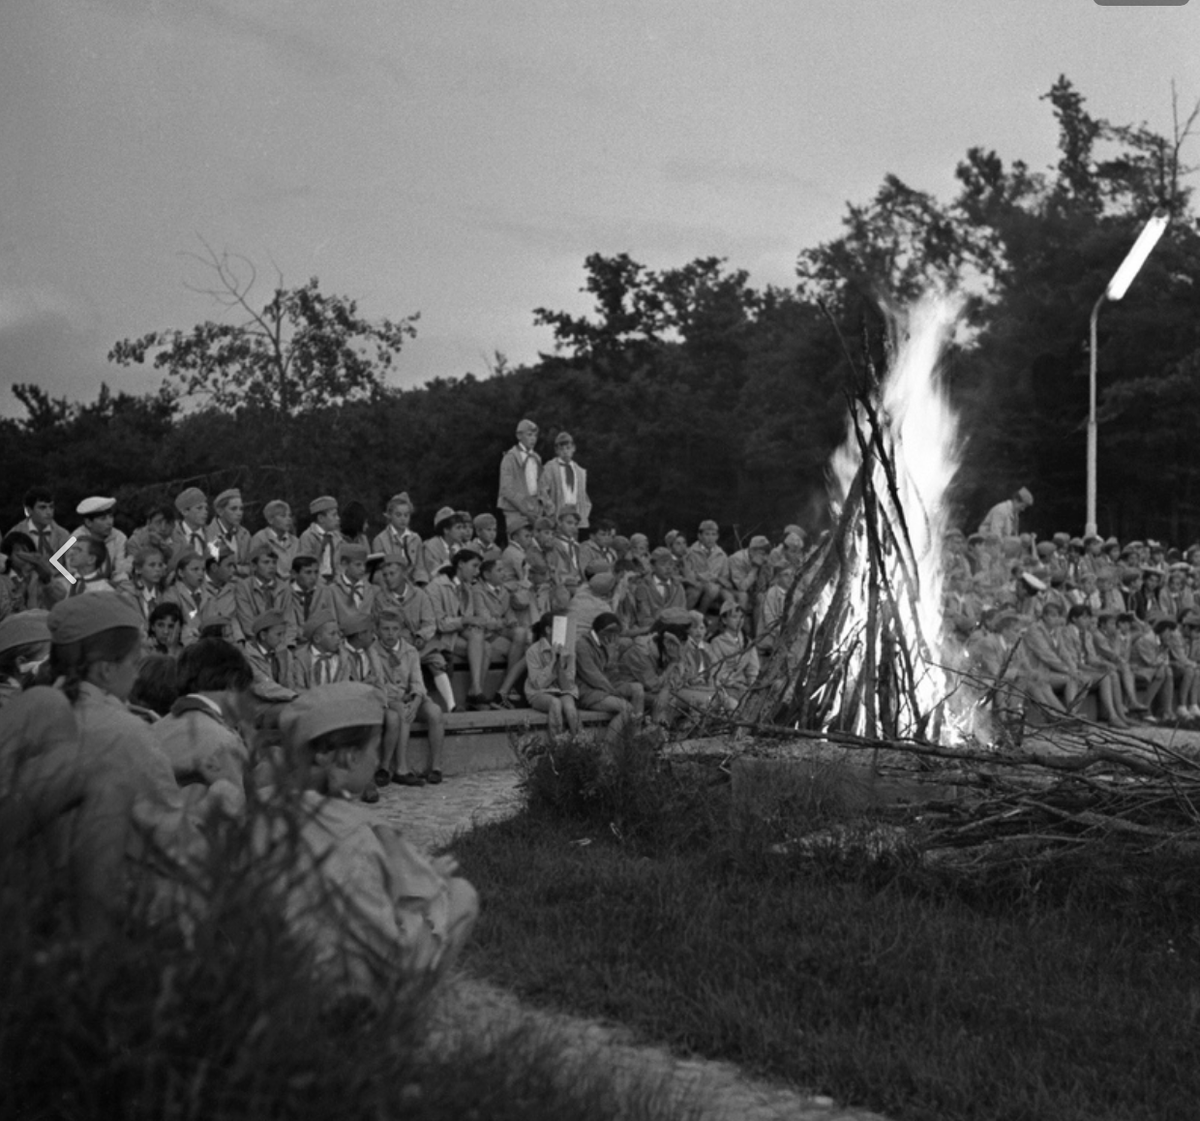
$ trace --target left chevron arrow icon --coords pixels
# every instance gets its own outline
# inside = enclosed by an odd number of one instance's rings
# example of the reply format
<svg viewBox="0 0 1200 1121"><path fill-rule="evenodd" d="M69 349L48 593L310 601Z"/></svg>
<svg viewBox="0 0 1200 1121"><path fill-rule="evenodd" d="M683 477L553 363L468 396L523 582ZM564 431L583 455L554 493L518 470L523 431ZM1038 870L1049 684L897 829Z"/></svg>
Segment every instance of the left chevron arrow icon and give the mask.
<svg viewBox="0 0 1200 1121"><path fill-rule="evenodd" d="M48 558L50 563L66 578L69 583L73 585L77 580L76 576L67 569L59 560L71 549L77 540L75 536L70 536L67 540L53 555Z"/></svg>

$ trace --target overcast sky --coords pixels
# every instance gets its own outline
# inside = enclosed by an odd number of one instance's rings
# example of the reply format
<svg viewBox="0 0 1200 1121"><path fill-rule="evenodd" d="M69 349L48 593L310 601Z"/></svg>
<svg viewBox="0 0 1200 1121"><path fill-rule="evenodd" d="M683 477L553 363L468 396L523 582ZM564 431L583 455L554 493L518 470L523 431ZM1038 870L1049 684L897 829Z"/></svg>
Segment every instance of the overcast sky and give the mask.
<svg viewBox="0 0 1200 1121"><path fill-rule="evenodd" d="M1095 115L1170 131L1170 81L1188 105L1200 97L1200 0L1183 7L1104 6L1085 0L594 0L3 0L0 39L0 412L19 414L10 385L32 380L57 395L90 401L103 380L138 393L159 384L157 374L108 366L104 357L115 339L214 317L219 310L189 287L206 279L186 254L208 243L247 255L259 265L264 303L277 268L288 285L317 275L326 289L355 297L368 316L420 314L419 332L390 376L394 385L485 371L496 350L521 364L552 348L550 332L532 325L535 306L585 311L582 262L590 252L625 253L658 269L717 254L761 284L792 285L797 252L836 235L847 200L866 201L887 172L944 198L952 194L954 165L973 144L1042 169L1054 163L1056 132L1049 105L1038 100L1062 72L1072 79Z"/></svg>

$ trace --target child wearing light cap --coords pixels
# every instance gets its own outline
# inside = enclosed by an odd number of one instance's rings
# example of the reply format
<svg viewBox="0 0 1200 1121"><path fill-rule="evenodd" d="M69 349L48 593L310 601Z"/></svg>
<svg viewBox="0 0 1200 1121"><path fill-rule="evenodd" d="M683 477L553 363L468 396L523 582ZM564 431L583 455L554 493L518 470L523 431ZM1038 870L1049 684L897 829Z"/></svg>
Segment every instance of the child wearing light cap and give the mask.
<svg viewBox="0 0 1200 1121"><path fill-rule="evenodd" d="M262 543L268 544L275 550L277 562L277 573L284 580L290 579L292 569L292 561L299 551L299 541L293 532L293 518L291 508L286 501L276 499L266 503L262 511L267 525L252 536L250 542L250 549Z"/></svg>
<svg viewBox="0 0 1200 1121"><path fill-rule="evenodd" d="M376 591L375 586L367 581L366 575L368 552L364 545L346 542L337 549L338 574L330 587L335 613L340 622L353 613L371 614Z"/></svg>
<svg viewBox="0 0 1200 1121"><path fill-rule="evenodd" d="M373 689L366 684L347 682L318 688L296 700L280 717L285 747L292 759L305 813L295 874L286 878L286 907L294 928L317 952L317 968L340 983L368 995L405 979L446 972L465 943L478 913L478 895L468 882L454 875L457 866L452 857L425 858L393 830L345 799L359 797L372 782L383 728L383 713ZM265 842L286 842L285 822Z"/></svg>
<svg viewBox="0 0 1200 1121"><path fill-rule="evenodd" d="M207 531L208 509L208 500L203 491L196 487L188 487L175 498L175 506L182 519L174 526L172 533L172 546L175 551L188 550L202 557L207 554L208 540Z"/></svg>
<svg viewBox="0 0 1200 1121"><path fill-rule="evenodd" d="M237 575L244 576L249 573L248 555L251 545L250 534L243 525L244 505L240 490L234 488L221 491L214 500L214 517L206 528L206 536L210 549L214 546L225 549L233 554Z"/></svg>

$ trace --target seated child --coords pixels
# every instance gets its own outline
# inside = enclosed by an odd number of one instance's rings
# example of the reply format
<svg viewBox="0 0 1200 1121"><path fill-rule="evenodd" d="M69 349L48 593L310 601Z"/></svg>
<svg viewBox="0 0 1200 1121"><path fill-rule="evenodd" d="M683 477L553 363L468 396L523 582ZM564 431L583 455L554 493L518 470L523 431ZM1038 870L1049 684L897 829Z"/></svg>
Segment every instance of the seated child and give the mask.
<svg viewBox="0 0 1200 1121"><path fill-rule="evenodd" d="M575 652L552 642L553 613L545 612L531 630L533 641L524 654L528 673L525 684L525 695L532 708L547 714L550 734L555 736L564 732L564 726L573 734L578 733L580 727L576 705L579 690L575 680Z"/></svg>
<svg viewBox="0 0 1200 1121"><path fill-rule="evenodd" d="M394 691L392 703L400 719L399 735L392 752L385 751L376 777L378 785L386 785L386 778L401 785L416 786L441 783L445 725L442 709L429 697L423 678L420 653L403 638L403 620L399 611L386 609L377 614L378 641L377 647ZM427 727L429 751L428 765L422 772L414 772L409 764L408 755L412 724L418 719L423 720Z"/></svg>
<svg viewBox="0 0 1200 1121"><path fill-rule="evenodd" d="M287 878L285 903L294 928L311 942L321 972L368 996L382 985L446 972L465 943L478 913L478 896L471 884L453 875L457 867L452 857L427 858L406 843L396 831L345 799L358 797L373 780L384 718L371 685L346 682L314 689L291 704L280 722L308 816L299 835L302 845L296 874ZM286 824L280 821L264 842L283 841Z"/></svg>
<svg viewBox="0 0 1200 1121"><path fill-rule="evenodd" d="M0 623L0 706L30 683L37 670L50 654L50 634L47 623L48 611L34 609L7 616Z"/></svg>
<svg viewBox="0 0 1200 1121"><path fill-rule="evenodd" d="M151 612L149 618L149 647L151 652L175 657L179 655L183 648L181 641L183 618L181 609L177 602L164 602L157 605Z"/></svg>

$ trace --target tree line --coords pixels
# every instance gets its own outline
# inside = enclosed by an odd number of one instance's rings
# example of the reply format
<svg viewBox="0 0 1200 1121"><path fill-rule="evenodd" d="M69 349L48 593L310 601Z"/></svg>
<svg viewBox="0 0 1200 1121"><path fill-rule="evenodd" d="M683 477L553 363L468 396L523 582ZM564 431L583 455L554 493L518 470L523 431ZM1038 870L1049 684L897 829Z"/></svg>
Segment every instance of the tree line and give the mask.
<svg viewBox="0 0 1200 1121"><path fill-rule="evenodd" d="M1092 117L1080 92L1063 76L1045 96L1059 128L1059 163L1043 173L975 147L958 163L956 197L943 202L888 175L872 200L848 205L839 237L799 253L795 288L753 288L746 273L713 256L655 272L626 254L587 257L584 284L595 305L586 317L538 307L534 320L553 329L556 350L530 365L433 381L408 391L384 388L383 376L416 328L416 319L365 321L351 298L323 294L317 280L290 290L280 281L266 306L253 303L250 262L204 247L214 298L237 317L115 342L109 357L118 367L152 361L166 376L158 393L137 396L105 387L91 404L54 399L32 383L15 386L26 416L0 422L3 517L16 521L27 485L54 480L65 510L86 493L112 493L133 518L189 485L241 488L249 508L280 496L302 511L316 494L332 493L377 511L400 488L418 502L417 528L429 529L435 508L447 504L477 512L494 507L498 464L522 415L536 418L549 442L563 428L574 434L598 510L654 536L713 517L740 539L796 521L817 529L824 516L824 465L844 434L847 396L886 364L889 330L884 308L939 282L968 291L964 336L949 352L944 372L967 438L955 499L960 524L971 528L988 506L1025 484L1038 498L1027 520L1039 533L1082 529L1088 377L1087 325L1090 309L1152 212L1165 209L1173 223L1123 302L1106 306L1099 322L1100 530L1126 538L1153 536L1181 543L1200 537L1200 251L1183 153L1197 116L1175 114L1171 136Z"/></svg>

